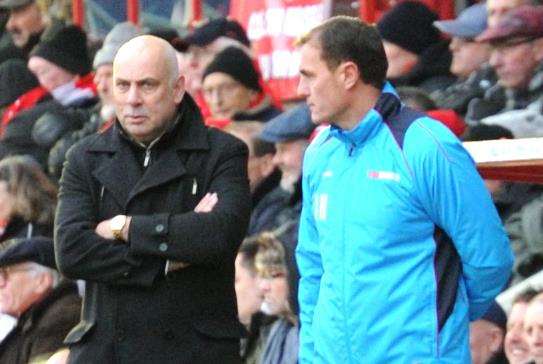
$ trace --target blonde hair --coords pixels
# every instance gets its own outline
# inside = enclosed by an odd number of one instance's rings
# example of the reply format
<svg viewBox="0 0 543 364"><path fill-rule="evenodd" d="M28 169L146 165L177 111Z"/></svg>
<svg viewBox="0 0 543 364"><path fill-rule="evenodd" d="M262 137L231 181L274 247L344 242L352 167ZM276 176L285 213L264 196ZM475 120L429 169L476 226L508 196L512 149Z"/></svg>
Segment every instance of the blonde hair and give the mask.
<svg viewBox="0 0 543 364"><path fill-rule="evenodd" d="M255 258L255 267L258 274L263 277L270 277L277 273L281 273L286 274L287 272L284 246L276 237L273 233L268 232L264 232L255 237L256 241L259 246L258 252Z"/></svg>

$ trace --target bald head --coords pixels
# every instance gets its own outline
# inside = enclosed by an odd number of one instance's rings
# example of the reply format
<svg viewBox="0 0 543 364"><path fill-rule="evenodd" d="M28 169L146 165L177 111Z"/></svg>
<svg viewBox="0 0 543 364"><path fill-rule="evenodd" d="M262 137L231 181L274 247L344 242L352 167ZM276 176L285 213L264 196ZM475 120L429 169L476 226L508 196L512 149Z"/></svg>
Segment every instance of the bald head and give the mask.
<svg viewBox="0 0 543 364"><path fill-rule="evenodd" d="M157 37L147 35L134 38L123 45L119 50L114 60L113 67L113 96L117 117L124 130L136 140L143 143L147 143L161 136L174 121L178 107L184 96L184 78L179 75L176 53L169 43Z"/></svg>
<svg viewBox="0 0 543 364"><path fill-rule="evenodd" d="M114 60L114 73L117 64L122 64L135 58L145 58L149 60L149 62L157 62L156 66L166 71L169 81L173 83L176 82L179 77L179 71L177 58L175 49L165 40L151 35L143 35L134 38L123 44L118 51Z"/></svg>

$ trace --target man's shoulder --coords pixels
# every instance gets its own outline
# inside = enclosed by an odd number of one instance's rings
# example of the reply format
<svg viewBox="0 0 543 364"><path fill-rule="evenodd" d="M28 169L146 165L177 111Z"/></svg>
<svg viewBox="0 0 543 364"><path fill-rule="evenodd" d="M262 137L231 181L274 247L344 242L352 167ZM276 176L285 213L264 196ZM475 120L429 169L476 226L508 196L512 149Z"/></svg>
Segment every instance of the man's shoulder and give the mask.
<svg viewBox="0 0 543 364"><path fill-rule="evenodd" d="M207 127L207 134L208 136L210 149L213 151L221 151L225 148L230 149L242 149L244 150L248 148L245 143L239 139L230 134L216 128L212 127Z"/></svg>

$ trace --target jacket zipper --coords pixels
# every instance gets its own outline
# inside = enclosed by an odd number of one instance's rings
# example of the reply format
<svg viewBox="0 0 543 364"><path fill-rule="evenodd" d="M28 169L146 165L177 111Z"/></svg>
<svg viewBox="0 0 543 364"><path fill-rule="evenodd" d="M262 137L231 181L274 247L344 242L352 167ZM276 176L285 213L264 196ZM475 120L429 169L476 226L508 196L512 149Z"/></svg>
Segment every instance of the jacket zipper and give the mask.
<svg viewBox="0 0 543 364"><path fill-rule="evenodd" d="M146 167L148 166L150 161L151 153L150 147L148 148L146 148L144 162L143 161L143 166Z"/></svg>

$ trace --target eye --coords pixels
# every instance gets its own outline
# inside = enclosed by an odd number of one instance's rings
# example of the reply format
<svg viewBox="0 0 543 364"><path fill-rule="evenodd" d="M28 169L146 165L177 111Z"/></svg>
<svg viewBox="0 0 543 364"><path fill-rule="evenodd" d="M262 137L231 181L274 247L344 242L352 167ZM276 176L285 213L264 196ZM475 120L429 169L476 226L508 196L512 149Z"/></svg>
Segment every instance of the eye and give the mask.
<svg viewBox="0 0 543 364"><path fill-rule="evenodd" d="M141 85L142 90L145 92L150 92L157 88L157 83L152 81L143 81Z"/></svg>
<svg viewBox="0 0 543 364"><path fill-rule="evenodd" d="M129 83L124 81L117 81L116 83L116 87L119 91L124 92L126 92L129 88Z"/></svg>

